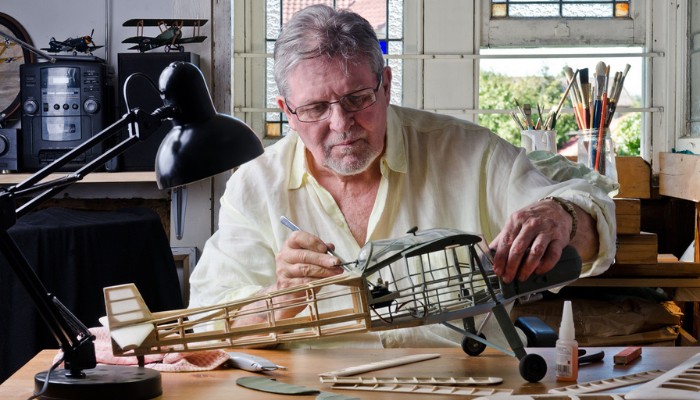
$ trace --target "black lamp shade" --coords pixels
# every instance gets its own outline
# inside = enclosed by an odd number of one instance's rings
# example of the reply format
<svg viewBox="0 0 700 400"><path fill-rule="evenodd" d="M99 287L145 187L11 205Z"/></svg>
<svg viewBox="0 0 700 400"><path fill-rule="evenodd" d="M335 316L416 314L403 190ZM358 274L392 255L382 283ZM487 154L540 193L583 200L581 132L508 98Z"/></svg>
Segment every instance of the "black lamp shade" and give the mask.
<svg viewBox="0 0 700 400"><path fill-rule="evenodd" d="M155 168L158 187L164 189L185 185L232 169L259 156L264 150L261 142L249 126L240 120L230 116L216 113L201 71L191 63L183 62L173 62L161 74L159 82L164 103L174 108L176 113L172 117L174 126L162 141L157 154Z"/></svg>

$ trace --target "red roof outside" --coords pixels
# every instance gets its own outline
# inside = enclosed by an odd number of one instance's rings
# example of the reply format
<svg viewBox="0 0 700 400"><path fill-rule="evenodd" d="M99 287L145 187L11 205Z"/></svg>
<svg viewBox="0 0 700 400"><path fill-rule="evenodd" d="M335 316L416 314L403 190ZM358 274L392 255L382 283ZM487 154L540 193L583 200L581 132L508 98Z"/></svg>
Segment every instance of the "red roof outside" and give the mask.
<svg viewBox="0 0 700 400"><path fill-rule="evenodd" d="M384 31L385 31L387 5L386 1L370 0L336 0L336 9L349 9L359 14L369 21L381 39L385 37ZM333 0L282 0L283 24L285 24L292 16L296 12L311 5L318 4L325 4L332 7Z"/></svg>

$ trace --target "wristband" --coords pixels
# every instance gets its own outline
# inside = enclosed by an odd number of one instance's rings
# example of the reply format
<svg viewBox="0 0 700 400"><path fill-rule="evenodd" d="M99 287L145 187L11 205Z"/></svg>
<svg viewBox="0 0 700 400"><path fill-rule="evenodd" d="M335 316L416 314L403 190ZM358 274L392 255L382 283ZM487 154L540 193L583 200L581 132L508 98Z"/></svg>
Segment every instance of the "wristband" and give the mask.
<svg viewBox="0 0 700 400"><path fill-rule="evenodd" d="M572 230L570 236L570 242L574 237L576 235L578 222L577 214L573 205L571 202L562 198L554 196L547 196L540 200L541 201L548 200L552 200L556 202L562 206L571 216L573 220L572 225Z"/></svg>

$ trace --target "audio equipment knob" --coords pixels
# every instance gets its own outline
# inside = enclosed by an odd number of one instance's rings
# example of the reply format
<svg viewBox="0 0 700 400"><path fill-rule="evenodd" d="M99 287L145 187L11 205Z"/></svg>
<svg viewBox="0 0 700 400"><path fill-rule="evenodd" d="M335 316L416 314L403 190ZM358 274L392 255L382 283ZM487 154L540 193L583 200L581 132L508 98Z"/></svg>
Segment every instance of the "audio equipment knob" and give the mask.
<svg viewBox="0 0 700 400"><path fill-rule="evenodd" d="M33 114L37 111L38 105L36 101L34 100L26 100L24 103L24 111L28 114Z"/></svg>
<svg viewBox="0 0 700 400"><path fill-rule="evenodd" d="M8 151L10 147L9 141L8 140L4 135L0 135L0 156L1 156L5 155Z"/></svg>
<svg viewBox="0 0 700 400"><path fill-rule="evenodd" d="M98 101L94 99L87 99L83 104L83 108L87 113L92 114L93 114L99 111L99 106L100 106Z"/></svg>

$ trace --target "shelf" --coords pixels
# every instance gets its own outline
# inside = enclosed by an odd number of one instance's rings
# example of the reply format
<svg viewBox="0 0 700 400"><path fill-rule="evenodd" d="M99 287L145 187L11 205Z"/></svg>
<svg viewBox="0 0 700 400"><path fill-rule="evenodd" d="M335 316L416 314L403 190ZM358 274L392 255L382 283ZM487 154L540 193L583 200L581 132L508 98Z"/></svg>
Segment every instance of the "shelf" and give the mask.
<svg viewBox="0 0 700 400"><path fill-rule="evenodd" d="M93 173L89 174L76 183L119 183L156 182L155 172L151 171L145 171L143 172L109 172ZM25 173L11 173L9 174L0 174L0 185L7 184L14 184L19 183L29 178L33 174ZM49 175L45 180L52 180L70 174L70 172L64 173L57 173Z"/></svg>

